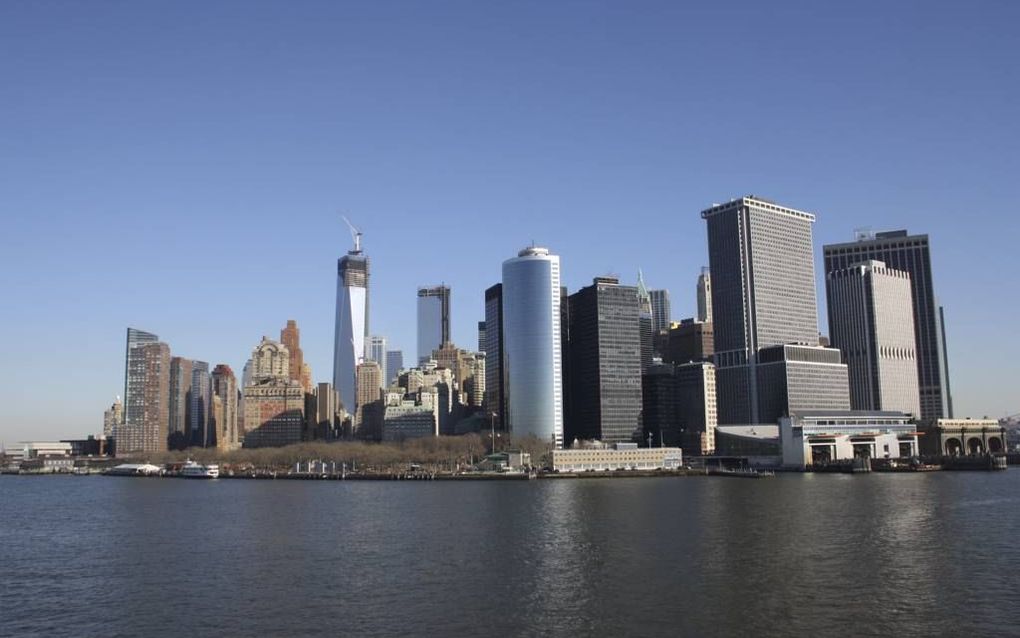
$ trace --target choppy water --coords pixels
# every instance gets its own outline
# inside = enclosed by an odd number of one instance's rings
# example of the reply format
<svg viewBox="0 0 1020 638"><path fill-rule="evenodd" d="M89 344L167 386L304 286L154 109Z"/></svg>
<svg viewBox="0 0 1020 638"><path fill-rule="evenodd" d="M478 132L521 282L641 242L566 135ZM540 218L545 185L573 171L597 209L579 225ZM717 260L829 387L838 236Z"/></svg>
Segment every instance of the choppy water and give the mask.
<svg viewBox="0 0 1020 638"><path fill-rule="evenodd" d="M242 635L528 636L533 635L788 635L976 636L1020 634L1020 548L1020 470L999 473L943 473L908 475L790 475L768 480L718 478L559 480L520 482L329 482L148 479L92 477L0 477L0 635L177 636Z"/></svg>

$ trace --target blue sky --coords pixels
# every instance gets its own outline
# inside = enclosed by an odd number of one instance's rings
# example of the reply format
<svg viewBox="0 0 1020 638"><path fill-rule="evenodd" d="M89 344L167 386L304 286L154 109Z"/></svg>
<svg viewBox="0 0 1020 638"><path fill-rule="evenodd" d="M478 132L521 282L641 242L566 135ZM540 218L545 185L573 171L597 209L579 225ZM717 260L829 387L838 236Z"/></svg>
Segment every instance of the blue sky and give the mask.
<svg viewBox="0 0 1020 638"><path fill-rule="evenodd" d="M1020 306L1014 190L1020 170L1020 4L1013 2L706 3L648 2L9 2L0 4L0 329L9 336L0 377L0 441L78 436L100 430L102 411L122 391L124 332L129 325L159 333L175 354L240 367L262 335L276 336L289 317L297 320L315 379L330 378L336 260L351 244L339 210L361 225L372 264L371 325L409 356L414 352L415 286L445 282L453 288L453 336L457 343L473 347L485 288L498 280L502 261L533 240L558 252L570 291L609 271L633 282L642 267L649 286L670 288L675 319L692 314L697 270L707 262L702 208L749 192L815 213L816 270L823 243L848 240L854 227L905 228L932 235L936 284L947 313L953 391L958 414L977 416L1019 412L1020 350L1015 334ZM819 287L820 321L825 329L824 289Z"/></svg>

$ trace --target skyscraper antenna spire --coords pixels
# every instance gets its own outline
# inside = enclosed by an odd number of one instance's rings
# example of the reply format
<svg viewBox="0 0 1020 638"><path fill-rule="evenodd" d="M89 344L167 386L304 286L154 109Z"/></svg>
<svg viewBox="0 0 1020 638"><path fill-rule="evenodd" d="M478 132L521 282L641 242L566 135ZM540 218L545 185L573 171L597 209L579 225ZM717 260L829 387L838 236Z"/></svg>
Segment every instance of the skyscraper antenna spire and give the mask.
<svg viewBox="0 0 1020 638"><path fill-rule="evenodd" d="M354 252L359 253L361 252L361 241L363 233L360 229L353 225L351 221L344 215L340 215L348 227L354 242Z"/></svg>

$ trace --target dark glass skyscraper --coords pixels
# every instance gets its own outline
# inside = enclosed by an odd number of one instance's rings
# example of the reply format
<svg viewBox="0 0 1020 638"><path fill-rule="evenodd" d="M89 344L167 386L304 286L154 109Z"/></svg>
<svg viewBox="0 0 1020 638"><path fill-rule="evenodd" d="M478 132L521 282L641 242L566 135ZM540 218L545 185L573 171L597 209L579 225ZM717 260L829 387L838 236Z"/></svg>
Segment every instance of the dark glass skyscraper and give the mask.
<svg viewBox="0 0 1020 638"><path fill-rule="evenodd" d="M953 417L948 368L945 353L943 315L934 291L929 240L928 235L909 235L906 229L872 234L862 234L857 241L823 246L824 272L829 273L871 260L884 262L887 267L909 273L912 287L914 328L918 369L918 382L920 398L920 415L923 420ZM830 300L829 313L834 310Z"/></svg>
<svg viewBox="0 0 1020 638"><path fill-rule="evenodd" d="M429 359L433 351L438 349L450 341L450 305L451 291L449 287L444 285L429 287L420 287L417 291L417 359L419 364Z"/></svg>
<svg viewBox="0 0 1020 638"><path fill-rule="evenodd" d="M485 355L485 401L486 409L494 420L495 427L502 428L504 422L505 404L504 387L505 363L503 353L502 323L503 321L502 284L496 284L485 290L485 332L486 344L484 349Z"/></svg>
<svg viewBox="0 0 1020 638"><path fill-rule="evenodd" d="M569 296L569 402L566 437L569 443L576 439L593 439L609 442L629 442L639 428L642 405L641 381L642 361L638 288L620 285L616 278L599 277L589 286Z"/></svg>

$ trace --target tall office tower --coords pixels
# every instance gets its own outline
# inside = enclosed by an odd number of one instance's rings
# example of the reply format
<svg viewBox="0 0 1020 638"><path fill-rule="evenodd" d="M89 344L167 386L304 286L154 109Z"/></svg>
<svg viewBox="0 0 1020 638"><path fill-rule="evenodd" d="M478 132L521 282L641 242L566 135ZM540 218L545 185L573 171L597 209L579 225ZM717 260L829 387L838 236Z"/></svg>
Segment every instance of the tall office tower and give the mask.
<svg viewBox="0 0 1020 638"><path fill-rule="evenodd" d="M710 268L702 268L697 284L697 320L701 322L711 322L713 319L712 304L712 290Z"/></svg>
<svg viewBox="0 0 1020 638"><path fill-rule="evenodd" d="M243 389L244 418L243 447L250 448L280 446L300 442L304 426L305 394L299 382L290 378L289 369L290 353L283 344L264 337L253 351L251 362L251 382Z"/></svg>
<svg viewBox="0 0 1020 638"><path fill-rule="evenodd" d="M707 222L708 248L710 261L716 374L720 424L763 423L758 407L757 356L759 349L782 344L817 344L818 337L811 226L815 220L812 214L781 206L752 195L704 210L701 215Z"/></svg>
<svg viewBox="0 0 1020 638"><path fill-rule="evenodd" d="M920 401L920 419L952 418L950 387L944 335L943 314L940 310L934 291L929 239L928 235L909 235L906 230L873 233L859 232L857 241L846 243L826 245L823 249L825 273L841 270L863 261L876 260L885 263L889 268L909 272L913 301L913 318L917 358ZM830 305L829 314L834 312Z"/></svg>
<svg viewBox="0 0 1020 638"><path fill-rule="evenodd" d="M695 321L692 317L678 322L673 322L668 332L667 343L664 355L664 361L680 364L695 361L712 361L714 352L714 338L713 323Z"/></svg>
<svg viewBox="0 0 1020 638"><path fill-rule="evenodd" d="M288 320L285 328L281 330L280 342L287 347L290 355L289 367L290 373L290 378L300 383L306 392L311 392L312 388L310 384L306 385L310 380L310 369L306 369L306 365L303 358L303 352L300 346L300 332L295 320Z"/></svg>
<svg viewBox="0 0 1020 638"><path fill-rule="evenodd" d="M217 408L214 412L210 429L214 432L215 447L221 451L230 451L240 447L241 437L238 427L238 395L237 380L230 366L225 364L217 364L211 373L212 392L213 398Z"/></svg>
<svg viewBox="0 0 1020 638"><path fill-rule="evenodd" d="M664 289L649 290L652 314L652 333L656 334L663 330L668 330L671 323L671 312L669 291Z"/></svg>
<svg viewBox="0 0 1020 638"><path fill-rule="evenodd" d="M192 360L181 357L172 357L170 365L169 398L168 445L170 449L179 450L190 446L190 399L192 383Z"/></svg>
<svg viewBox="0 0 1020 638"><path fill-rule="evenodd" d="M208 362L195 360L191 362L192 371L191 388L189 398L189 417L191 445L206 447L214 446L213 433L208 426L208 420L211 409L211 399L212 389Z"/></svg>
<svg viewBox="0 0 1020 638"><path fill-rule="evenodd" d="M767 347L758 351L756 358L757 388L757 423L776 423L780 417L812 410L850 410L850 398L847 365L841 362L841 354L839 349L805 345L788 344ZM724 398L719 396L720 412Z"/></svg>
<svg viewBox="0 0 1020 638"><path fill-rule="evenodd" d="M358 365L357 372L357 409L355 413L354 424L355 432L359 438L378 439L381 435L382 399L381 380L381 367L377 361L366 361Z"/></svg>
<svg viewBox="0 0 1020 638"><path fill-rule="evenodd" d="M486 382L485 408L494 428L504 429L505 401L504 395L505 379L503 329L503 315L502 284L498 283L485 290L485 306L486 342L484 350L486 359L485 368Z"/></svg>
<svg viewBox="0 0 1020 638"><path fill-rule="evenodd" d="M486 321L478 321L477 326L478 341L477 344L477 352L484 353L486 345Z"/></svg>
<svg viewBox="0 0 1020 638"><path fill-rule="evenodd" d="M327 439L334 439L338 437L340 423L339 414L339 402L337 394L330 383L322 382L317 385L316 392L316 438Z"/></svg>
<svg viewBox="0 0 1020 638"><path fill-rule="evenodd" d="M384 389L388 386L389 378L389 371L387 367L387 339L383 336L373 336L369 338L365 359L367 361L373 361L379 364L380 370L380 388Z"/></svg>
<svg viewBox="0 0 1020 638"><path fill-rule="evenodd" d="M169 431L169 395L170 349L164 342L137 344L129 350L129 361L126 410L129 414L116 435L118 454L131 453L156 453L166 451Z"/></svg>
<svg viewBox="0 0 1020 638"><path fill-rule="evenodd" d="M417 360L419 364L428 359L433 351L450 340L450 303L451 291L448 286L441 285L430 287L419 287L417 291Z"/></svg>
<svg viewBox="0 0 1020 638"><path fill-rule="evenodd" d="M639 321L640 314L639 288L620 285L616 277L596 277L591 286L583 288L569 297L570 336L568 352L570 402L566 422L566 440L598 440L614 443L631 441L634 433L639 429L642 406L641 382L642 348Z"/></svg>
<svg viewBox="0 0 1020 638"><path fill-rule="evenodd" d="M386 383L388 387L397 377L403 368L403 352L399 350L388 350L386 353L386 372L387 376Z"/></svg>
<svg viewBox="0 0 1020 638"><path fill-rule="evenodd" d="M503 311L502 334L505 362L505 427L515 436L534 436L562 449L563 441L563 396L561 346L560 279L560 257L550 254L549 249L532 246L521 250L516 258L507 259L502 266L502 297Z"/></svg>
<svg viewBox="0 0 1020 638"><path fill-rule="evenodd" d="M950 378L948 358L948 353L945 329L946 324L945 319L944 307L936 301L938 308L939 348L941 355L940 377L943 381L946 411L947 409L948 418L953 418L954 413L952 395L950 384Z"/></svg>
<svg viewBox="0 0 1020 638"><path fill-rule="evenodd" d="M643 273L639 270L637 290L639 309L639 321L640 354L641 374L648 369L652 362L654 348L653 339L653 314L651 298L643 278Z"/></svg>
<svg viewBox="0 0 1020 638"><path fill-rule="evenodd" d="M356 367L365 357L365 343L369 333L369 259L363 253L361 246L362 233L354 230L354 248L338 261L337 295L334 352L333 386L339 394L342 402L349 412L354 413L356 400Z"/></svg>
<svg viewBox="0 0 1020 638"><path fill-rule="evenodd" d="M129 375L132 362L132 350L137 346L149 343L157 343L159 340L158 335L129 327L127 330L125 360L125 375L124 398L125 408L123 412L123 423L140 418L141 413L131 406L132 402L128 393Z"/></svg>
<svg viewBox="0 0 1020 638"><path fill-rule="evenodd" d="M828 273L826 286L828 295L829 327L832 344L841 351L848 367L851 407L855 410L874 410L897 411L919 416L920 407L910 274L905 271L887 268L883 262L871 260Z"/></svg>
<svg viewBox="0 0 1020 638"><path fill-rule="evenodd" d="M698 456L709 454L715 450L715 431L717 424L717 408L714 364L707 362L692 362L679 365L668 363L653 365L642 378L643 414L643 428L646 439L650 434L654 445L682 447L685 455Z"/></svg>
<svg viewBox="0 0 1020 638"><path fill-rule="evenodd" d="M104 411L103 426L103 438L114 438L117 426L123 422L123 405L119 396L117 396L115 401L108 410Z"/></svg>

